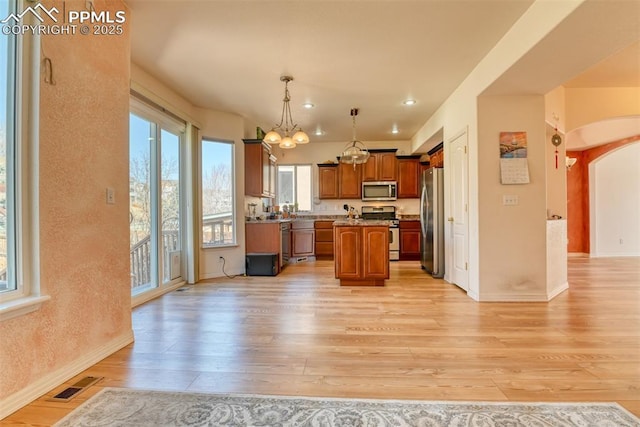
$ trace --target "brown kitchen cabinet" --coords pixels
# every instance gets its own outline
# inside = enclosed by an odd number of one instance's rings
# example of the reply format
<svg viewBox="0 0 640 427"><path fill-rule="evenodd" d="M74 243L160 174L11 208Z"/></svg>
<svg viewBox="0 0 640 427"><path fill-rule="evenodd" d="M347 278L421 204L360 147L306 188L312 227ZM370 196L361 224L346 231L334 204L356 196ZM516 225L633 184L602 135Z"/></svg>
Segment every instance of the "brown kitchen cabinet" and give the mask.
<svg viewBox="0 0 640 427"><path fill-rule="evenodd" d="M245 159L245 195L257 197L266 197L271 198L275 196L276 157L271 154L271 146L261 140L255 139L244 139Z"/></svg>
<svg viewBox="0 0 640 427"><path fill-rule="evenodd" d="M315 257L319 260L334 260L333 235L333 224L334 220L316 220L314 224L315 234Z"/></svg>
<svg viewBox="0 0 640 427"><path fill-rule="evenodd" d="M351 164L340 163L338 167L338 175L339 179L338 192L340 199L361 199L362 189L362 164L353 165Z"/></svg>
<svg viewBox="0 0 640 427"><path fill-rule="evenodd" d="M399 236L400 240L399 259L401 260L420 260L421 254L421 228L419 220L401 220L399 223Z"/></svg>
<svg viewBox="0 0 640 427"><path fill-rule="evenodd" d="M346 220L343 225L334 225L334 239L335 277L340 280L340 286L366 285L373 286L383 286L385 279L389 278L389 226L380 226L350 225Z"/></svg>
<svg viewBox="0 0 640 427"><path fill-rule="evenodd" d="M284 264L282 243L280 223L276 221L270 222L263 222L256 221L245 223L245 241L246 253L278 253L278 268L276 274L280 272Z"/></svg>
<svg viewBox="0 0 640 427"><path fill-rule="evenodd" d="M398 178L397 198L418 198L420 195L420 173L421 169L419 160L421 156L417 155L418 156L398 156L397 160Z"/></svg>
<svg viewBox="0 0 640 427"><path fill-rule="evenodd" d="M339 177L338 164L318 164L319 180L319 199L335 199L339 198Z"/></svg>
<svg viewBox="0 0 640 427"><path fill-rule="evenodd" d="M362 181L397 181L397 162L396 153L397 149L374 149L369 150L370 156L366 163L363 165L362 174Z"/></svg>
<svg viewBox="0 0 640 427"><path fill-rule="evenodd" d="M444 156L443 143L441 142L432 149L428 151L430 158L429 163L430 161L430 167L440 168L444 167Z"/></svg>
<svg viewBox="0 0 640 427"><path fill-rule="evenodd" d="M315 255L315 237L314 220L297 220L291 222L291 257L293 258L311 256Z"/></svg>

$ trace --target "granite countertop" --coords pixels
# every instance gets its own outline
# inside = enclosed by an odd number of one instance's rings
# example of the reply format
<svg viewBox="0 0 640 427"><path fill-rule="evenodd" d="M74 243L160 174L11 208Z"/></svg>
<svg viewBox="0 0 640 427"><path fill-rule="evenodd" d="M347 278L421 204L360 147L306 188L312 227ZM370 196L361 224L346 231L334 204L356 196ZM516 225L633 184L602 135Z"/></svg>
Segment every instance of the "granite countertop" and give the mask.
<svg viewBox="0 0 640 427"><path fill-rule="evenodd" d="M345 215L299 215L294 218L266 219L257 219L253 220L246 217L245 220L248 223L278 223L300 221L312 221L316 220L331 221L337 221L344 222L349 220ZM404 215L398 219L400 220L419 221L419 215ZM363 221L372 222L375 220L364 220L361 218L351 221ZM388 221L378 221L386 224L383 225L387 225Z"/></svg>
<svg viewBox="0 0 640 427"><path fill-rule="evenodd" d="M385 220L374 220L352 219L339 219L334 222L334 226L389 226L391 221Z"/></svg>

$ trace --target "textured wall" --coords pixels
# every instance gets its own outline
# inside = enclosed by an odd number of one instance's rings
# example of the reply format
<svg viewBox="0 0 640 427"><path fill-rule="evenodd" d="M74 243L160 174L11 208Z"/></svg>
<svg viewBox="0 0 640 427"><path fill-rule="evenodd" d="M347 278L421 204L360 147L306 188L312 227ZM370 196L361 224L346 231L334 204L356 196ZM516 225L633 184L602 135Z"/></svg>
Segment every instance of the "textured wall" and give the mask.
<svg viewBox="0 0 640 427"><path fill-rule="evenodd" d="M3 322L0 332L0 366L5 367L0 378L0 400L29 387L45 376L75 364L84 356L131 332L128 219L128 127L129 93L129 36L126 27L124 35L50 35L42 37L42 55L52 60L55 85L46 84L41 75L39 160L40 270L42 293L52 297L38 311ZM95 0L95 10L125 11L125 4L119 0ZM65 10L86 10L84 1L66 0ZM115 188L116 204L107 206L105 196L106 187ZM45 1L45 7L55 6L62 10L62 2Z"/></svg>

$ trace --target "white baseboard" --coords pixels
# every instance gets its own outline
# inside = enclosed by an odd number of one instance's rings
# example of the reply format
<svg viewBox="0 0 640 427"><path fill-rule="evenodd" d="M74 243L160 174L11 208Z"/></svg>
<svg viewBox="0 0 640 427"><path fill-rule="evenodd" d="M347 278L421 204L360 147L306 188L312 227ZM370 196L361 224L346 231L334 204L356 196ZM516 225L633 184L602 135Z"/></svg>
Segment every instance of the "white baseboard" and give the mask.
<svg viewBox="0 0 640 427"><path fill-rule="evenodd" d="M133 329L107 343L83 355L78 359L46 375L19 391L0 401L0 420L1 420L23 407L87 369L98 362L134 341Z"/></svg>
<svg viewBox="0 0 640 427"><path fill-rule="evenodd" d="M542 293L522 294L498 293L482 293L477 301L482 302L547 302L548 298L546 294Z"/></svg>
<svg viewBox="0 0 640 427"><path fill-rule="evenodd" d="M547 299L548 297L548 301L550 301L561 293L568 289L569 288L569 284L568 282L564 282L555 288L550 292L548 292Z"/></svg>

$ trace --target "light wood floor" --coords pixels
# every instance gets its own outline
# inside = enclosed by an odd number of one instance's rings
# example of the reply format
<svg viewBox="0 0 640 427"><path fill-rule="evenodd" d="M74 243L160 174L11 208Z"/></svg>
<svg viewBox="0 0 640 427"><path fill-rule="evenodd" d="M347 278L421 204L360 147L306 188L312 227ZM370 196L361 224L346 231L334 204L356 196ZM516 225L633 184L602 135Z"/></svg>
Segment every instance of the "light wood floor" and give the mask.
<svg viewBox="0 0 640 427"><path fill-rule="evenodd" d="M104 386L203 392L438 400L532 401L615 401L640 416L640 258L608 259L571 258L569 264L570 289L548 303L476 303L455 286L428 277L415 262L392 263L391 278L383 288L340 288L333 278L333 262L302 263L288 267L276 278L253 277L215 280L172 293L132 310L136 342L111 356L1 422L2 425L33 426L51 425ZM54 403L44 400L86 375L105 378L69 403Z"/></svg>

